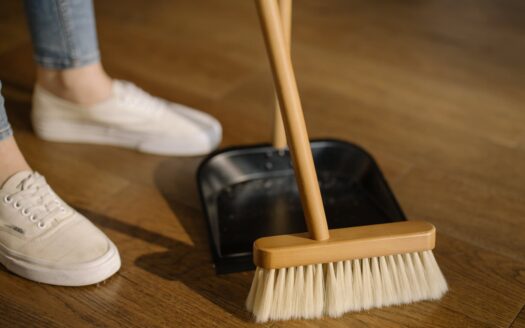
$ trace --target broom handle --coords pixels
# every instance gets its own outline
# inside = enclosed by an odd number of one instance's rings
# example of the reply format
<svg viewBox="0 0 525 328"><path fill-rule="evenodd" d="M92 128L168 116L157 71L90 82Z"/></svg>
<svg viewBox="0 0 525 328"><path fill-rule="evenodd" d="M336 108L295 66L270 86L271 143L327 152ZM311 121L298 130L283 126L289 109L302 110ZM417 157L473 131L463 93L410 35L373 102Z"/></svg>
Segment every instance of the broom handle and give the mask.
<svg viewBox="0 0 525 328"><path fill-rule="evenodd" d="M279 100L277 94L275 97L274 126L273 131L273 147L277 149L281 149L285 148L287 144L283 121L279 105ZM291 37L292 11L292 0L279 0L279 6L281 19L285 41L287 45L288 50L290 53Z"/></svg>
<svg viewBox="0 0 525 328"><path fill-rule="evenodd" d="M266 46L269 55L279 100L282 111L285 130L292 156L303 208L305 214L307 226L312 239L320 241L329 239L329 233L313 159L298 91L293 70L289 51L287 50L278 8L276 0L256 0L261 23L265 38Z"/></svg>

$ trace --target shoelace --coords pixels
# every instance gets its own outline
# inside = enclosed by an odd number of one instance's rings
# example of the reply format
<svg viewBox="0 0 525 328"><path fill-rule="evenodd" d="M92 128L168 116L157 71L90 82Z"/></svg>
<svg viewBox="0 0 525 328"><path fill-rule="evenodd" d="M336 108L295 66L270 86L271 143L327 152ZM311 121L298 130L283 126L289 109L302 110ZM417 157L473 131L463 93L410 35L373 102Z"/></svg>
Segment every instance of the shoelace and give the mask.
<svg viewBox="0 0 525 328"><path fill-rule="evenodd" d="M118 81L121 87L122 91L119 97L120 101L121 101L128 106L148 111L148 114L152 115L156 115L161 114L162 110L166 108L168 103L164 100L153 96L138 87L134 84L126 81Z"/></svg>
<svg viewBox="0 0 525 328"><path fill-rule="evenodd" d="M57 195L53 192L43 176L35 172L20 182L18 191L4 197L4 202L12 205L15 209L19 209L20 213L31 221L37 224L39 228L45 228L48 222L61 214L65 214L67 210L59 199Z"/></svg>

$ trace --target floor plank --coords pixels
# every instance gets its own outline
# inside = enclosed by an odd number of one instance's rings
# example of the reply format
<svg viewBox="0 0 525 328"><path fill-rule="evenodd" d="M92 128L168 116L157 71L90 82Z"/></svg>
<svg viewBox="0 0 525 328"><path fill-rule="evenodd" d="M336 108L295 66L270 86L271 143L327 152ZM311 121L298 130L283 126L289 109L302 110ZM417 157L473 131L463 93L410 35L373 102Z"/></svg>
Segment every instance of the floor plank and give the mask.
<svg viewBox="0 0 525 328"><path fill-rule="evenodd" d="M510 327L513 328L521 328L525 327L525 305L521 310L518 315L512 323Z"/></svg>

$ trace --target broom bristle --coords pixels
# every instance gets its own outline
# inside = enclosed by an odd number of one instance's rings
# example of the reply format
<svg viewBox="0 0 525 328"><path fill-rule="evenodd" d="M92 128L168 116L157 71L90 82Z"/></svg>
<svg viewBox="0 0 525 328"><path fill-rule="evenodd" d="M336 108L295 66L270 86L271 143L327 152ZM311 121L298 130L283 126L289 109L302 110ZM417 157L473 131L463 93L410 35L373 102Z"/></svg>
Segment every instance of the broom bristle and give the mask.
<svg viewBox="0 0 525 328"><path fill-rule="evenodd" d="M431 250L429 250L420 252L350 260L333 263L276 269L257 268L246 304L247 309L253 313L257 322L265 322L269 320L306 319L319 318L323 316L338 317L347 312L364 310L376 307L404 304L429 299L433 300L438 299L447 291L448 286Z"/></svg>

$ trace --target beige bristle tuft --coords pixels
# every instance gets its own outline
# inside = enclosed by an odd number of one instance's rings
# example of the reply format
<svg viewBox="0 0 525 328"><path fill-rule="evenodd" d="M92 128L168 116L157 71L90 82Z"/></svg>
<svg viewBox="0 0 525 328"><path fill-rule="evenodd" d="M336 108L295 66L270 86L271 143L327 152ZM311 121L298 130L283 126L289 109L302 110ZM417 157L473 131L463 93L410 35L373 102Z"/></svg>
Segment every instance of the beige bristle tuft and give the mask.
<svg viewBox="0 0 525 328"><path fill-rule="evenodd" d="M304 318L311 318L315 312L314 303L314 266L309 264L306 268L305 278L306 280L305 286L304 301Z"/></svg>
<svg viewBox="0 0 525 328"><path fill-rule="evenodd" d="M337 281L335 270L333 263L328 263L326 271L326 294L325 298L326 306L326 314L329 316L338 316L340 312L338 308Z"/></svg>
<svg viewBox="0 0 525 328"><path fill-rule="evenodd" d="M412 296L412 301L415 302L419 301L419 300L423 299L423 296L419 282L416 275L415 270L410 254L403 254L403 260L405 264L406 271L410 286L411 286Z"/></svg>
<svg viewBox="0 0 525 328"><path fill-rule="evenodd" d="M341 260L335 265L336 273L336 283L337 287L336 294L337 303L335 312L339 314L335 316L339 316L345 313L345 304L346 288L345 281L344 264Z"/></svg>
<svg viewBox="0 0 525 328"><path fill-rule="evenodd" d="M363 284L362 280L361 261L357 259L353 260L353 291L352 289L353 297L353 306L352 311L358 311L362 310L362 294Z"/></svg>
<svg viewBox="0 0 525 328"><path fill-rule="evenodd" d="M386 257L380 257L379 260L380 271L381 273L382 285L383 305L388 306L396 302L396 297L395 284L393 283L394 275L390 271L387 261Z"/></svg>
<svg viewBox="0 0 525 328"><path fill-rule="evenodd" d="M275 273L276 269L272 269L268 270L263 270L263 277L261 286L258 290L254 304L254 310L258 308L259 315L256 320L259 322L265 322L269 320L272 309L273 294L274 290Z"/></svg>
<svg viewBox="0 0 525 328"><path fill-rule="evenodd" d="M294 297L295 275L295 267L292 267L287 269L286 284L286 288L285 299L287 300L287 304L285 304L285 308L283 312L286 317L286 318L290 318L294 312L295 302Z"/></svg>
<svg viewBox="0 0 525 328"><path fill-rule="evenodd" d="M402 255L398 254L396 256L397 267L399 275L400 287L400 291L402 295L402 300L407 303L411 302L412 294L412 288L409 279L407 275L407 270L406 270Z"/></svg>
<svg viewBox="0 0 525 328"><path fill-rule="evenodd" d="M295 305L294 310L294 316L292 317L298 318L302 318L304 314L304 288L305 284L304 273L304 268L305 267L301 266L296 268L296 272L294 290L294 301L293 301Z"/></svg>
<svg viewBox="0 0 525 328"><path fill-rule="evenodd" d="M257 268L246 304L247 309L254 314L257 322L265 322L269 320L306 319L320 318L324 315L337 318L346 312L358 311L383 306L404 304L426 299L439 299L448 289L447 284L431 250L420 252L350 260L331 263L276 269Z"/></svg>
<svg viewBox="0 0 525 328"><path fill-rule="evenodd" d="M421 253L423 258L423 263L427 277L429 282L430 292L430 299L437 299L441 298L448 288L447 283L436 261L432 251L425 251Z"/></svg>
<svg viewBox="0 0 525 328"><path fill-rule="evenodd" d="M379 266L379 262L377 257L375 257L371 259L372 272L373 294L373 306L376 307L380 307L383 303L383 291L382 280L380 271Z"/></svg>
<svg viewBox="0 0 525 328"><path fill-rule="evenodd" d="M246 302L246 309L251 312L253 311L254 305L255 300L258 287L259 286L263 269L257 267L254 276L252 283Z"/></svg>
<svg viewBox="0 0 525 328"><path fill-rule="evenodd" d="M351 261L347 260L345 261L344 262L344 286L345 284L344 293L344 312L352 311L353 309L354 303L354 299L353 294L354 296L353 279L353 274L352 270Z"/></svg>
<svg viewBox="0 0 525 328"><path fill-rule="evenodd" d="M392 299L391 304L395 304L395 303L398 298L403 304L409 301L408 292L403 290L401 286L400 277L397 269L397 265L395 261L394 256L390 255L386 257L387 259L387 264L389 271L391 274L391 280L393 284L394 294Z"/></svg>
<svg viewBox="0 0 525 328"><path fill-rule="evenodd" d="M425 274L423 266L418 253L413 253L411 254L414 267L414 269L416 274L416 278L420 287L420 288L422 299L426 299L428 298L430 294L430 290Z"/></svg>
<svg viewBox="0 0 525 328"><path fill-rule="evenodd" d="M362 291L362 308L365 310L372 308L373 304L373 291L372 276L370 268L370 259L365 257L362 261L362 284L363 282Z"/></svg>
<svg viewBox="0 0 525 328"><path fill-rule="evenodd" d="M277 310L270 313L270 320L281 320L287 316L283 312L285 308L286 276L286 268L282 268L278 270L277 277L273 299L272 307Z"/></svg>
<svg viewBox="0 0 525 328"><path fill-rule="evenodd" d="M325 303L325 288L323 276L323 268L322 264L316 264L314 272L314 312L311 318L318 318L322 316L324 311Z"/></svg>

